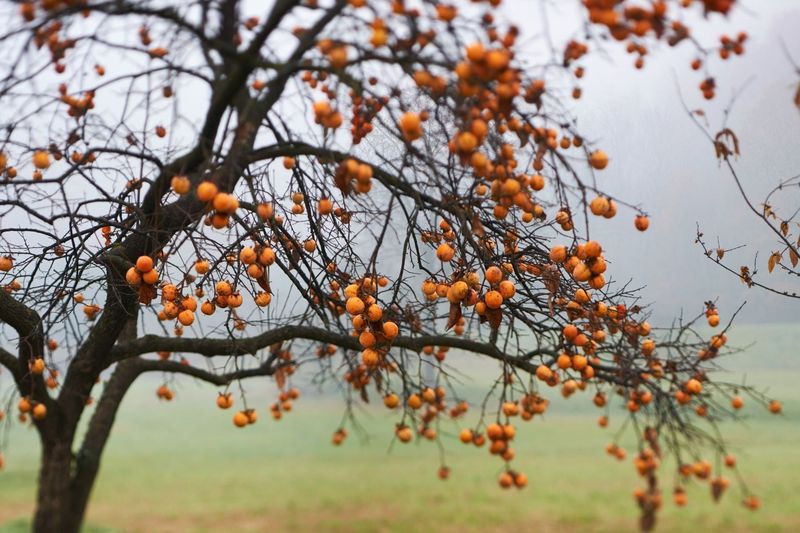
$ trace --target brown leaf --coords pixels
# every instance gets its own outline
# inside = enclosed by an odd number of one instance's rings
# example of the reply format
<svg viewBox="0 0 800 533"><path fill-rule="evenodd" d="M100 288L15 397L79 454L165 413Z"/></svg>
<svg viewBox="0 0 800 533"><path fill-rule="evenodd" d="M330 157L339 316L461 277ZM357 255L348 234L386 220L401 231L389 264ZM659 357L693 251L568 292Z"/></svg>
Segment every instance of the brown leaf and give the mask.
<svg viewBox="0 0 800 533"><path fill-rule="evenodd" d="M487 309L485 315L492 329L499 329L502 321L502 312L498 309Z"/></svg>
<svg viewBox="0 0 800 533"><path fill-rule="evenodd" d="M257 281L259 285L266 293L271 294L272 294L270 285L267 276L267 271L265 270L263 274L258 279L257 277Z"/></svg>
<svg viewBox="0 0 800 533"><path fill-rule="evenodd" d="M787 221L782 221L780 225L780 229L781 233L785 236L787 236L789 232L789 225Z"/></svg>
<svg viewBox="0 0 800 533"><path fill-rule="evenodd" d="M781 254L779 252L775 252L770 255L768 262L768 271L771 273L774 269L776 265L780 262L781 258Z"/></svg>
<svg viewBox="0 0 800 533"><path fill-rule="evenodd" d="M794 249L790 249L789 251L789 255L790 261L793 267L797 266L800 259L797 253Z"/></svg>
<svg viewBox="0 0 800 533"><path fill-rule="evenodd" d="M139 289L139 302L144 305L149 304L156 296L156 290L154 286L146 284L142 284Z"/></svg>
<svg viewBox="0 0 800 533"><path fill-rule="evenodd" d="M800 108L800 84L798 84L798 87L794 97L794 103L796 106L796 107Z"/></svg>
<svg viewBox="0 0 800 533"><path fill-rule="evenodd" d="M752 287L753 283L752 279L750 275L750 269L746 266L740 266L740 277L741 281L749 287Z"/></svg>
<svg viewBox="0 0 800 533"><path fill-rule="evenodd" d="M725 157L733 154L738 155L740 154L738 137L736 135L729 127L719 131L715 137L715 148L718 158ZM732 151L727 142L728 140L732 143L733 149Z"/></svg>
<svg viewBox="0 0 800 533"><path fill-rule="evenodd" d="M450 308L449 316L447 325L445 329L448 330L455 326L462 317L462 311L460 303L451 303Z"/></svg>

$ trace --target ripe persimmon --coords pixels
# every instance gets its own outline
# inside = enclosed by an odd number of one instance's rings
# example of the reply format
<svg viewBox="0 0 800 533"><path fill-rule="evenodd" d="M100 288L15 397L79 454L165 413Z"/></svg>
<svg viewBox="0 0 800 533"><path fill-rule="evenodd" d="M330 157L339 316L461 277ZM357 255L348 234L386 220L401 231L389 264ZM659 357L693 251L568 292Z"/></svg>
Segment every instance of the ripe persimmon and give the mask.
<svg viewBox="0 0 800 533"><path fill-rule="evenodd" d="M45 419L47 415L47 410L46 406L42 403L37 403L32 410L32 415L35 420L40 421Z"/></svg>
<svg viewBox="0 0 800 533"><path fill-rule="evenodd" d="M452 303L458 303L465 299L468 294L470 289L466 282L459 280L454 283L448 288L447 295L448 300Z"/></svg>
<svg viewBox="0 0 800 533"><path fill-rule="evenodd" d="M126 279L127 283L133 286L138 286L142 281L142 277L138 270L134 267L130 267L126 273Z"/></svg>
<svg viewBox="0 0 800 533"><path fill-rule="evenodd" d="M331 200L327 198L321 198L319 202L318 208L320 215L328 215L332 213L333 209L333 204Z"/></svg>
<svg viewBox="0 0 800 533"><path fill-rule="evenodd" d="M608 156L603 150L598 150L590 154L589 160L589 164L594 168L598 170L602 170L606 168L609 162Z"/></svg>
<svg viewBox="0 0 800 533"><path fill-rule="evenodd" d="M40 170L44 170L48 168L51 164L50 160L50 156L48 152L43 150L38 150L34 152L32 159L33 164L36 168Z"/></svg>
<svg viewBox="0 0 800 533"><path fill-rule="evenodd" d="M774 414L778 414L782 411L782 407L781 403L777 400L771 400L768 405L768 408L770 412Z"/></svg>
<svg viewBox="0 0 800 533"><path fill-rule="evenodd" d="M410 427L404 426L400 426L396 431L396 435L398 439L402 442L406 443L411 441L413 437L413 432Z"/></svg>
<svg viewBox="0 0 800 533"><path fill-rule="evenodd" d="M688 393L696 395L702 393L702 385L700 381L696 379L692 378L692 379L688 380L685 387Z"/></svg>
<svg viewBox="0 0 800 533"><path fill-rule="evenodd" d="M503 278L503 273L501 269L496 266L491 266L485 270L485 278L487 282L493 285L499 283Z"/></svg>
<svg viewBox="0 0 800 533"><path fill-rule="evenodd" d="M601 196L596 196L590 203L590 209L593 214L597 216L605 216L608 212L610 208L609 200Z"/></svg>
<svg viewBox="0 0 800 533"><path fill-rule="evenodd" d="M45 364L44 359L38 357L30 361L29 366L31 373L36 375L40 375L44 372L45 368Z"/></svg>
<svg viewBox="0 0 800 533"><path fill-rule="evenodd" d="M411 112L406 112L401 117L399 121L399 127L404 138L408 141L413 141L421 137L423 133L422 126L422 122L419 114Z"/></svg>
<svg viewBox="0 0 800 533"><path fill-rule="evenodd" d="M141 273L146 273L151 271L154 267L154 262L152 258L148 256L140 256L136 262L136 269Z"/></svg>
<svg viewBox="0 0 800 533"><path fill-rule="evenodd" d="M228 409L233 406L234 401L231 393L219 393L216 402L217 406L221 409Z"/></svg>
<svg viewBox="0 0 800 533"><path fill-rule="evenodd" d="M23 397L19 401L17 405L18 409L19 412L23 414L30 412L30 411L32 407L30 402L27 398Z"/></svg>
<svg viewBox="0 0 800 533"><path fill-rule="evenodd" d="M370 348L367 348L362 351L362 363L368 367L372 367L377 366L380 361L380 357L377 351Z"/></svg>
<svg viewBox="0 0 800 533"><path fill-rule="evenodd" d="M384 334L387 339L391 340L397 337L399 333L399 329L396 323L391 321L387 321L383 323L382 329Z"/></svg>
<svg viewBox="0 0 800 533"><path fill-rule="evenodd" d="M503 302L503 296L499 291L491 290L486 293L484 297L484 301L486 305L489 309L498 309L502 306Z"/></svg>
<svg viewBox="0 0 800 533"><path fill-rule="evenodd" d="M218 295L223 296L229 296L233 293L233 289L229 282L223 280L218 282L215 286L215 290Z"/></svg>
<svg viewBox="0 0 800 533"><path fill-rule="evenodd" d="M568 252L566 246L555 246L551 248L549 255L550 260L555 263L562 263L566 261L568 256Z"/></svg>
<svg viewBox="0 0 800 533"><path fill-rule="evenodd" d="M505 280L501 281L498 287L498 290L504 300L512 298L516 292L516 286L511 280Z"/></svg>
<svg viewBox="0 0 800 533"><path fill-rule="evenodd" d="M412 409L419 409L422 405L423 401L419 394L413 393L408 398L406 404Z"/></svg>
<svg viewBox="0 0 800 533"><path fill-rule="evenodd" d="M195 316L193 310L185 309L178 314L178 320L183 326L187 326L191 325L194 321Z"/></svg>
<svg viewBox="0 0 800 533"><path fill-rule="evenodd" d="M367 309L367 316L370 322L379 322L383 315L383 311L381 307L376 304L371 304Z"/></svg>
<svg viewBox="0 0 800 533"><path fill-rule="evenodd" d="M447 243L442 243L437 249L436 254L440 261L445 262L449 262L454 258L455 254L455 250Z"/></svg>
<svg viewBox="0 0 800 533"><path fill-rule="evenodd" d="M233 422L236 427L242 428L248 425L250 416L249 418L248 414L243 411L238 411L240 412L235 413L233 417Z"/></svg>
<svg viewBox="0 0 800 533"><path fill-rule="evenodd" d="M270 293L263 291L257 294L255 298L255 303L260 307L265 307L269 305L271 301L272 297Z"/></svg>
<svg viewBox="0 0 800 533"><path fill-rule="evenodd" d="M187 194L190 190L191 186L190 180L185 176L174 176L171 180L171 187L174 192L179 195L183 195Z"/></svg>
<svg viewBox="0 0 800 533"><path fill-rule="evenodd" d="M346 308L349 314L354 316L359 315L363 313L365 309L365 305L362 299L358 297L354 296L347 299L346 304Z"/></svg>
<svg viewBox="0 0 800 533"><path fill-rule="evenodd" d="M222 214L229 215L235 213L239 206L239 202L237 198L231 194L219 192L213 197L213 206L215 210Z"/></svg>

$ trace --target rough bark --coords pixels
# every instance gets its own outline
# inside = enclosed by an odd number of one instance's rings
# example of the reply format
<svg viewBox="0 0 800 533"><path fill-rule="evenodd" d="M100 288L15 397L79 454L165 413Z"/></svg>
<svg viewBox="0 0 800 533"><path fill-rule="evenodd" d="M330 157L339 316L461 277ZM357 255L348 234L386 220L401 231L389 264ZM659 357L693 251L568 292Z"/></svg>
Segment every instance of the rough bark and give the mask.
<svg viewBox="0 0 800 533"><path fill-rule="evenodd" d="M37 503L33 523L33 531L40 533L53 533L57 532L70 533L78 530L80 521L74 515L71 504L70 489L72 459L71 454L71 440L64 437L45 442L42 447L42 455L39 480Z"/></svg>

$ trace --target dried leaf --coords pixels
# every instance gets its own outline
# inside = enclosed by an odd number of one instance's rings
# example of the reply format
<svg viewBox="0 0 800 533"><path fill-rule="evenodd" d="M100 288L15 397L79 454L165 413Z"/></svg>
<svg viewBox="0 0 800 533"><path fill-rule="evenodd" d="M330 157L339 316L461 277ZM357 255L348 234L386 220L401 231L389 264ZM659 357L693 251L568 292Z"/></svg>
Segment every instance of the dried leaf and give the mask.
<svg viewBox="0 0 800 533"><path fill-rule="evenodd" d="M726 128L717 133L714 143L716 154L718 158L723 158L732 155L738 155L740 154L738 137L735 134L730 128ZM728 140L732 143L733 149L732 151L728 144Z"/></svg>
<svg viewBox="0 0 800 533"><path fill-rule="evenodd" d="M259 285L266 293L271 294L272 294L271 288L267 277L267 271L265 270L263 275L256 279Z"/></svg>
<svg viewBox="0 0 800 533"><path fill-rule="evenodd" d="M156 296L156 290L154 286L143 283L139 288L139 302L144 305L148 305Z"/></svg>
<svg viewBox="0 0 800 533"><path fill-rule="evenodd" d="M746 266L740 266L740 277L741 281L749 287L753 287L753 283L749 268Z"/></svg>
<svg viewBox="0 0 800 533"><path fill-rule="evenodd" d="M458 303L451 303L448 321L445 329L448 330L457 324L460 319L461 319L462 315L461 305Z"/></svg>
<svg viewBox="0 0 800 533"><path fill-rule="evenodd" d="M795 103L796 107L800 108L800 84L798 84L798 86L797 90L795 94L794 101L794 105Z"/></svg>
<svg viewBox="0 0 800 533"><path fill-rule="evenodd" d="M491 328L494 329L499 329L502 321L502 314L501 310L497 309L488 309L485 314Z"/></svg>
<svg viewBox="0 0 800 533"><path fill-rule="evenodd" d="M794 249L790 249L789 251L789 255L790 261L793 267L797 266L800 259L797 253Z"/></svg>
<svg viewBox="0 0 800 533"><path fill-rule="evenodd" d="M781 254L779 252L775 252L770 255L768 262L768 272L772 272L777 264L780 262L781 258Z"/></svg>
<svg viewBox="0 0 800 533"><path fill-rule="evenodd" d="M780 229L781 233L785 236L787 236L789 232L789 225L787 221L782 221L780 225Z"/></svg>

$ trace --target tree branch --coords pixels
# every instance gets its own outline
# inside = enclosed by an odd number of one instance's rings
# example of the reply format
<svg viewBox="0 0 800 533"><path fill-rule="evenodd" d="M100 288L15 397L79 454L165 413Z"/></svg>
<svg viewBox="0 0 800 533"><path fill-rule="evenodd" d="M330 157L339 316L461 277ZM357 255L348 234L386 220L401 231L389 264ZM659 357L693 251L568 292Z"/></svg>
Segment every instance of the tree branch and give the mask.
<svg viewBox="0 0 800 533"><path fill-rule="evenodd" d="M248 369L244 369L222 374L217 374L189 365L174 361L150 360L139 359L136 366L142 372L162 372L187 375L218 386L224 386L236 380L260 376L271 376L279 368L287 363L282 361L280 365L273 365L275 358L271 357L262 364L257 367Z"/></svg>
<svg viewBox="0 0 800 533"><path fill-rule="evenodd" d="M358 340L352 336L333 332L327 329L311 326L283 326L263 333L257 336L241 339L220 339L173 337L162 337L154 335L146 335L135 340L116 345L111 351L111 360L115 362L143 354L161 351L195 353L209 357L221 355L236 356L254 354L259 350L279 342L297 339L302 339L335 345L349 350L362 350ZM409 349L419 353L426 345L445 346L487 356L493 359L507 363L529 372L535 372L537 366L529 361L533 355L555 355L555 350L539 350L524 357L518 357L507 354L492 344L453 336L441 335L426 335L415 337L399 337L394 340L392 347Z"/></svg>

